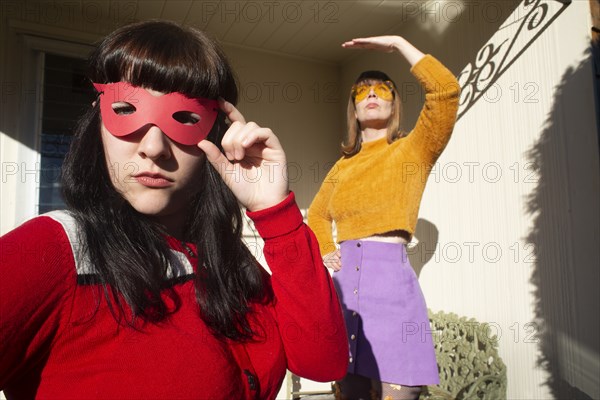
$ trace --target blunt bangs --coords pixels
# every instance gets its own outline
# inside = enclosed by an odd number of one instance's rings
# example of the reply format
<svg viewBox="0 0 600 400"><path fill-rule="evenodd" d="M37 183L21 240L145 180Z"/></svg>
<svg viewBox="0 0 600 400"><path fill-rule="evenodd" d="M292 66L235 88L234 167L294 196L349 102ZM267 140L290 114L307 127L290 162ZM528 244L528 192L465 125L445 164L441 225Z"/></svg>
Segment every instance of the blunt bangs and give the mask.
<svg viewBox="0 0 600 400"><path fill-rule="evenodd" d="M222 97L233 104L237 103L238 93L235 78L224 53L202 32L192 28L182 27L174 23L163 21L148 21L128 27L125 35L120 28L108 36L95 51L90 60L90 77L94 82L103 83L126 81L136 86L141 86L166 93L179 92L191 97L217 98Z"/></svg>

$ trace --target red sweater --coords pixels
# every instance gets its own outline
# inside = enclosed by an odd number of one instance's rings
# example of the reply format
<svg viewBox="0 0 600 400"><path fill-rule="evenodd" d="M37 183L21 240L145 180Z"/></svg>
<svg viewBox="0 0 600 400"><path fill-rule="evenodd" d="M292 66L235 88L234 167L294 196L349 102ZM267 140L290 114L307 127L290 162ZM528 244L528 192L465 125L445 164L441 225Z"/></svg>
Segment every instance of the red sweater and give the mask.
<svg viewBox="0 0 600 400"><path fill-rule="evenodd" d="M260 327L256 340L245 345L247 365L238 360L244 359L227 344L214 338L198 314L193 281L188 279L197 261L176 240L170 239L169 244L185 270L172 287L184 303L170 318L159 324L146 324L139 330L117 325L107 306L101 286L84 278L89 271L82 261L74 262L78 247L71 231L54 217L42 216L33 219L0 238L0 387L9 398L112 399L241 399L254 394L248 382L255 381L259 398L273 399L278 392L287 368L296 374L318 381L331 381L345 376L348 359L347 339L337 296L328 273L322 263L317 241L303 221L291 193L285 201L269 209L248 214L265 243L264 253L273 276L268 281L274 293L273 302L255 306L254 327ZM249 379L243 369L255 375Z"/></svg>

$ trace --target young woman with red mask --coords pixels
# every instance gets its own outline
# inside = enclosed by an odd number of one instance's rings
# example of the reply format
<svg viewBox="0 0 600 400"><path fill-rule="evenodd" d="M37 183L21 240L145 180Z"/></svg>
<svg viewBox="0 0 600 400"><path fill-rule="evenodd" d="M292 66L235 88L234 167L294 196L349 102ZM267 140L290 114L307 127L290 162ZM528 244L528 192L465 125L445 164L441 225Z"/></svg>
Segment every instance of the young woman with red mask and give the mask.
<svg viewBox="0 0 600 400"><path fill-rule="evenodd" d="M235 107L238 89L229 63L216 43L200 31L168 22L148 21L122 27L105 38L90 57L90 76L99 96L80 121L64 165L62 181L68 209L35 217L1 238L0 303L0 387L9 399L62 398L275 399L287 369L309 379L327 381L342 378L347 365L346 335L336 291L319 255L317 240L305 224L285 178L286 155L272 130L247 121ZM242 204L265 243L265 256L273 275L266 273L242 242ZM239 176L263 176L249 182Z"/></svg>

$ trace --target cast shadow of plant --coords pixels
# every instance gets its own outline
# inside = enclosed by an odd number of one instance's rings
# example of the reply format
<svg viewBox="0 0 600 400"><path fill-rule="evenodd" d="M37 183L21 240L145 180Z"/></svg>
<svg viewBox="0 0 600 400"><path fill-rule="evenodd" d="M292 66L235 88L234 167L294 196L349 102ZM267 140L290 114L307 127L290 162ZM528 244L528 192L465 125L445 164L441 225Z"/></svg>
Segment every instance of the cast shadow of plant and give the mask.
<svg viewBox="0 0 600 400"><path fill-rule="evenodd" d="M599 177L597 132L589 130L589 108L583 105L593 96L584 97L580 89L592 83L591 58L589 52L580 64L567 70L555 92L553 105L539 139L528 152L528 159L536 166L539 179L527 200L527 210L534 222L532 229L524 241L535 246L535 255L531 278L535 296L536 338L539 348L538 365L548 372L546 384L555 398L567 398L588 399L599 394L599 353L600 307L598 297L600 256L598 251L599 233Z"/></svg>

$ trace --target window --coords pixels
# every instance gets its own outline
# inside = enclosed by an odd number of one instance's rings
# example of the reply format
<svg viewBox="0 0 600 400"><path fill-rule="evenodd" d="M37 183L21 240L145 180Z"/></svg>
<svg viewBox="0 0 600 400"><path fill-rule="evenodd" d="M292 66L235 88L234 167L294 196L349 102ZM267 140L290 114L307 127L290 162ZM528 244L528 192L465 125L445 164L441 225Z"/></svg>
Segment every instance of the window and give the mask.
<svg viewBox="0 0 600 400"><path fill-rule="evenodd" d="M38 211L40 214L57 209L64 208L64 202L61 195L60 170L71 140L77 120L94 100L94 90L85 75L85 60L71 57L62 56L46 53L44 57L42 122L41 126L40 169Z"/></svg>

